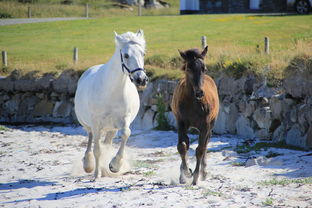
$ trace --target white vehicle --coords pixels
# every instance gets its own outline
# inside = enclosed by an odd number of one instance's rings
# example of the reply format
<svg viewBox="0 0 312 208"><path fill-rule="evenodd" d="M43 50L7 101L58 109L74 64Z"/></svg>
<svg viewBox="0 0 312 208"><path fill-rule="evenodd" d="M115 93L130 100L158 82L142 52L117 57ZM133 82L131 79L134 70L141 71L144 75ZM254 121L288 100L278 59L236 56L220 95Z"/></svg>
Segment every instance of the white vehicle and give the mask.
<svg viewBox="0 0 312 208"><path fill-rule="evenodd" d="M287 7L291 9L293 9L299 14L307 14L311 11L312 1L312 0L287 0Z"/></svg>

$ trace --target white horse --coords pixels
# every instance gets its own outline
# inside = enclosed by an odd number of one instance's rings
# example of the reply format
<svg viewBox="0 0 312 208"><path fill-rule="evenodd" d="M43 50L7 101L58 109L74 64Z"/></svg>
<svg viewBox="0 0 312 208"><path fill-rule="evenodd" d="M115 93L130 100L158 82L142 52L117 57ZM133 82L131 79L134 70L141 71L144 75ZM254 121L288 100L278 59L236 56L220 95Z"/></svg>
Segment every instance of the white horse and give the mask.
<svg viewBox="0 0 312 208"><path fill-rule="evenodd" d="M145 41L143 31L141 29L136 33L128 32L119 36L115 31L116 51L111 59L105 64L93 66L83 73L78 82L75 98L75 110L78 120L88 133L89 138L86 152L83 161L84 170L89 173L94 170L94 157L95 159L95 170L94 174L96 179L104 175L103 171L106 169L100 163L101 154L105 154L105 150L102 150L100 144L100 137L105 135L104 144L112 144L112 140L116 135L117 131L120 130L120 134L122 139L120 147L115 157L110 161L109 166L110 171L114 173L119 172L123 162L124 150L127 140L131 133L129 126L136 116L138 112L140 104L139 97L135 84L140 86L144 86L148 83L148 78L143 68L144 64ZM94 149L92 155L92 142L94 139Z"/></svg>

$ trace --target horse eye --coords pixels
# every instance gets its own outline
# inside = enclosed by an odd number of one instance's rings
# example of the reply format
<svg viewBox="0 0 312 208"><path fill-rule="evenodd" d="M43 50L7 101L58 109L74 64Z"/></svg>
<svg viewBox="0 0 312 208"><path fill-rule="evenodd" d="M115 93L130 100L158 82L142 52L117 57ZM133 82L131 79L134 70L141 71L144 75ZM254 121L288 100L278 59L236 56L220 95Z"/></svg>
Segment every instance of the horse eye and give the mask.
<svg viewBox="0 0 312 208"><path fill-rule="evenodd" d="M127 60L129 57L129 56L126 52L126 54L124 54L124 56Z"/></svg>

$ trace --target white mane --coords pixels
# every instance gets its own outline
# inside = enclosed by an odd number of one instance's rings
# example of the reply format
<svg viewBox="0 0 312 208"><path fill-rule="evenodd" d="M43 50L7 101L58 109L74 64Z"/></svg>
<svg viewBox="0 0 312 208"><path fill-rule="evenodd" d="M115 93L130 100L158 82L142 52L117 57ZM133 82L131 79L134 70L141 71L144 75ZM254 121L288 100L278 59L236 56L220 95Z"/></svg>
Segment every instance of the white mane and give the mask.
<svg viewBox="0 0 312 208"><path fill-rule="evenodd" d="M116 36L115 41L118 48L122 48L123 47L127 44L131 43L137 44L141 47L143 51L145 51L146 45L145 38L144 40L144 35L142 30L140 30L136 33L131 32L127 32L123 34L119 35L116 32L115 34Z"/></svg>

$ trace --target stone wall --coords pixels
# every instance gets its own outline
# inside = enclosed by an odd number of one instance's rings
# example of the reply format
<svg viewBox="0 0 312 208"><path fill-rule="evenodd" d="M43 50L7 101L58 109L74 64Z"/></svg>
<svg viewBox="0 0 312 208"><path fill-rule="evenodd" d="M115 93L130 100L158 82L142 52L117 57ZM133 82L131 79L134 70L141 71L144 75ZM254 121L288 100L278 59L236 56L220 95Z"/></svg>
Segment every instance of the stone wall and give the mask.
<svg viewBox="0 0 312 208"><path fill-rule="evenodd" d="M234 134L248 139L257 138L272 140L276 142L284 141L288 144L308 149L312 147L312 80L307 78L301 74L295 74L284 80L282 88L268 88L264 79L252 75L244 76L238 79L223 74L215 79L218 87L221 104L219 115L213 130L215 134ZM63 123L70 123L77 122L75 116L73 99L77 81L81 73L69 70L62 73L58 76L47 74L43 76L37 76L33 73L22 76L16 71L9 76L0 79L0 123L40 123L44 122ZM171 125L176 126L174 117L170 111L170 104L177 81L161 80L156 80L148 85L144 91L140 92L141 102L140 110L135 121L134 121L131 128L140 129L150 129L157 126L157 101L156 96L160 94L166 107L167 112L165 113Z"/></svg>
<svg viewBox="0 0 312 208"><path fill-rule="evenodd" d="M219 91L219 95L222 101L218 119L214 129L215 133L223 134L227 133L232 134L236 134L246 138L254 138L269 139L276 142L285 141L286 144L305 148L312 148L312 101L311 97L312 89L312 81L304 78L301 74L295 74L284 80L282 88L274 89L267 87L265 80L252 76L248 76L235 80L231 77L224 75L217 79Z"/></svg>
<svg viewBox="0 0 312 208"><path fill-rule="evenodd" d="M19 71L13 71L10 76L0 78L0 123L45 123L49 122L56 123L72 123L76 121L73 106L73 99L80 73L70 70L68 70L57 76L53 74L46 74L42 76L37 76L36 72L31 72L25 75L21 75Z"/></svg>

